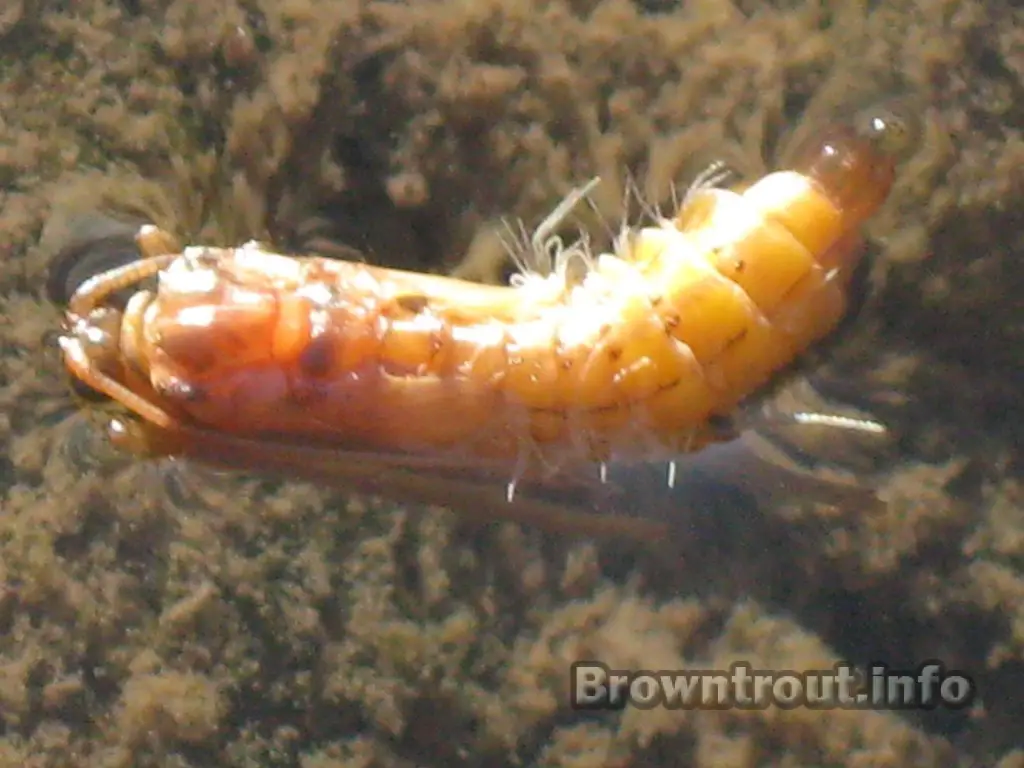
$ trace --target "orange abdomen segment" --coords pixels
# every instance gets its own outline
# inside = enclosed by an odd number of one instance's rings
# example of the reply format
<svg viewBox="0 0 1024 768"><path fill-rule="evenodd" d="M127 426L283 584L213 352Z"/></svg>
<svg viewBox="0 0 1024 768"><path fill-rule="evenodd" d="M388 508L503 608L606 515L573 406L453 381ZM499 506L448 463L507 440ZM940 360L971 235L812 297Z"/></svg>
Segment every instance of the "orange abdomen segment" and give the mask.
<svg viewBox="0 0 1024 768"><path fill-rule="evenodd" d="M679 287L664 303L663 316L668 315L673 334L693 350L718 397L714 411L725 413L739 400L764 383L770 375L789 362L812 341L828 333L842 315L845 304L841 281L829 272L805 243L827 250L844 236L846 229L842 213L805 178L788 171L767 176L741 194L718 190L697 191L679 217L689 223L686 231L699 245L695 252L704 255L674 267L671 259L666 259L664 283ZM795 212L813 214L801 219Z"/></svg>

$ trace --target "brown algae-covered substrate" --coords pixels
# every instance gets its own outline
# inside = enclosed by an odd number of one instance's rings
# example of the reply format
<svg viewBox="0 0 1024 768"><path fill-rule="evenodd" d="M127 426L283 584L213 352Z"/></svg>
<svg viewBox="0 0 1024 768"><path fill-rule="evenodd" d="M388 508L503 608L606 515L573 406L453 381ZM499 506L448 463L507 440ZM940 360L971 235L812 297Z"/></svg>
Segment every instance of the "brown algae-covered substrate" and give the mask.
<svg viewBox="0 0 1024 768"><path fill-rule="evenodd" d="M1024 181L1024 11L996 1L926 0L868 3L581 0L441 0L410 3L304 0L198 3L191 0L13 0L0 10L0 484L0 764L15 766L478 766L547 765L840 766L1024 765L1024 488L1020 475L1023 355L1020 198ZM824 357L823 370L895 427L897 456L878 481L885 509L722 502L680 523L667 558L643 545L557 537L509 525L476 526L450 511L405 507L298 484L141 464L108 452L71 403L52 339L61 315L42 298L47 266L59 244L90 211L150 219L190 241L230 244L255 236L292 248L352 247L376 262L496 280L502 263L493 225L504 215L535 225L574 184L601 174L595 201L604 219L619 221L627 168L647 199L663 199L710 160L721 157L747 174L760 173L791 136L869 96L896 92L920 104L924 131L885 212L869 228L876 256L864 311ZM638 711L578 715L565 700L568 664L589 656L615 667L720 668L740 659L757 668L820 669L843 659L907 667L935 658L974 677L980 698L965 711Z"/></svg>

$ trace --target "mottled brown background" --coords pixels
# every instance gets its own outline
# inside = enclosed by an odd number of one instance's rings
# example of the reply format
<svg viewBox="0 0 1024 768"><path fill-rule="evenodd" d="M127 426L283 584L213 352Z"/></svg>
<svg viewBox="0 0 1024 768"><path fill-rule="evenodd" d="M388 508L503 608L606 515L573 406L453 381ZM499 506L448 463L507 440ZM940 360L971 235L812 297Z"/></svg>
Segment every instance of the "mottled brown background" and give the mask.
<svg viewBox="0 0 1024 768"><path fill-rule="evenodd" d="M1021 196L1024 181L1024 9L997 0L778 0L417 0L409 3L348 0L7 0L0 5L0 578L0 764L15 766L457 766L548 765L841 766L1024 765L1024 501L1020 461L1024 327ZM444 510L405 509L313 488L139 463L108 453L71 403L51 338L61 316L42 298L47 266L74 216L89 211L145 216L193 241L233 244L256 235L289 247L355 246L376 262L496 279L502 262L491 224L504 215L535 224L573 184L599 173L598 208L617 223L627 168L648 199L659 199L714 157L752 174L763 170L790 136L866 97L896 95L918 103L926 127L887 210L870 227L876 256L865 313L826 361L897 428L899 458L881 482L890 510L743 514L726 505L679 529L680 564L628 544L573 541L511 526L476 527ZM967 712L628 712L583 718L565 704L566 664L589 655L621 667L721 666L739 658L759 667L814 668L845 658L907 666L935 657L976 676L981 699Z"/></svg>

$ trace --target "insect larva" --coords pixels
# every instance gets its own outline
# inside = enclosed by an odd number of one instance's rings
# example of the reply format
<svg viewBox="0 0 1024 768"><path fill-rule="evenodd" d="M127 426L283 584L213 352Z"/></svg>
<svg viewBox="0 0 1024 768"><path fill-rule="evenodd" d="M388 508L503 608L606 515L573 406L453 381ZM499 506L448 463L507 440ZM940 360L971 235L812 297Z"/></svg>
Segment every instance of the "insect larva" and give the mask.
<svg viewBox="0 0 1024 768"><path fill-rule="evenodd" d="M788 169L771 173L739 192L700 183L691 188L675 215L620 235L611 253L590 254L581 246L558 252L551 275L525 274L507 288L335 260L283 256L252 242L236 248L188 247L180 252L165 232L145 226L136 238L146 259L96 275L71 296L61 346L71 374L166 432L232 435L278 451L288 444L409 456L458 456L518 466L515 471L620 458L657 461L717 439L715 421L834 327L845 311L848 282L859 258L858 230L886 199L906 133L903 121L876 110L861 121L835 124L803 146ZM157 273L156 291L138 290L121 311L106 305L110 295ZM569 280L567 262L581 255L590 267L579 281Z"/></svg>

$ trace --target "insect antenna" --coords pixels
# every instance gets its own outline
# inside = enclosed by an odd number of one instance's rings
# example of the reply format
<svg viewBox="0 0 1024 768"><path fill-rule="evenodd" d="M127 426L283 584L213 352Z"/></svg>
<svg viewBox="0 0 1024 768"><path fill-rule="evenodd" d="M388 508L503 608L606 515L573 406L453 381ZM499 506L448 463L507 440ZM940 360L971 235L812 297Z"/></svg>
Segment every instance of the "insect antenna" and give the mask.
<svg viewBox="0 0 1024 768"><path fill-rule="evenodd" d="M585 184L571 190L537 227L530 240L530 246L538 261L548 265L549 273L553 270L562 276L573 258L583 253L587 240L582 237L567 247L562 239L556 232L576 206L583 200L589 200L588 195L600 181L600 177L594 177Z"/></svg>
<svg viewBox="0 0 1024 768"><path fill-rule="evenodd" d="M596 263L593 253L590 234L584 229L580 231L578 237L569 247L562 250L558 255L558 260L556 264L556 269L559 275L565 278L569 278L571 266L575 263L580 263L584 274L594 270Z"/></svg>
<svg viewBox="0 0 1024 768"><path fill-rule="evenodd" d="M681 208L687 207L697 193L719 187L725 182L736 175L734 170L722 161L714 161L694 178L683 197Z"/></svg>
<svg viewBox="0 0 1024 768"><path fill-rule="evenodd" d="M631 253L632 243L637 230L630 223L631 211L634 199L640 210L641 222L638 226L642 225L644 219L655 222L663 221L660 210L646 201L641 191L637 178L631 171L627 170L624 176L622 204L622 214L618 233L613 236L614 249L616 254L622 256L627 256Z"/></svg>
<svg viewBox="0 0 1024 768"><path fill-rule="evenodd" d="M513 283L516 279L532 272L533 268L528 263L525 254L529 253L528 242L522 235L522 224L518 221L519 233L507 218L501 218L502 230L496 233L499 241L509 258L513 263L517 271L512 277Z"/></svg>
<svg viewBox="0 0 1024 768"><path fill-rule="evenodd" d="M674 212L679 211L681 207L681 202L678 191L678 186L674 181L670 185L670 194L671 210Z"/></svg>
<svg viewBox="0 0 1024 768"><path fill-rule="evenodd" d="M627 238L630 230L630 211L633 198L639 199L638 189L636 179L632 172L627 169L624 176L623 183L623 190L621 204L621 214L617 233L608 232L614 242L619 242Z"/></svg>
<svg viewBox="0 0 1024 768"><path fill-rule="evenodd" d="M657 222L664 219L659 204L648 201L640 187L637 177L631 172L627 170L625 177L623 207L624 214L623 229L628 229L628 218L632 198L638 206L642 217L651 222Z"/></svg>

